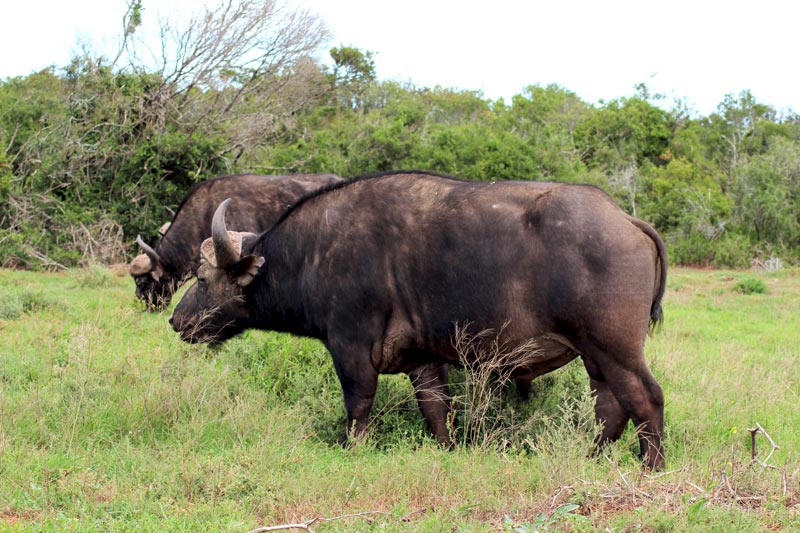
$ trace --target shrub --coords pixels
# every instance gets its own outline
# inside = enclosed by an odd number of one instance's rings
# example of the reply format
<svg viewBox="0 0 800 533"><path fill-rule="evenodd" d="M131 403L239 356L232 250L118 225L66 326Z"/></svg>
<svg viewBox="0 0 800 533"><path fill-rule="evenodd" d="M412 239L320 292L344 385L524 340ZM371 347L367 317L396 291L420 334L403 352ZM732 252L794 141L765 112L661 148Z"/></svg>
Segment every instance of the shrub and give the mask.
<svg viewBox="0 0 800 533"><path fill-rule="evenodd" d="M719 238L709 238L699 233L686 234L682 232L673 232L665 236L669 259L672 264L688 266L711 266L719 268L749 268L754 255L750 240L747 236L736 233L724 232Z"/></svg>
<svg viewBox="0 0 800 533"><path fill-rule="evenodd" d="M3 286L4 292L4 296L0 301L0 319L7 320L13 320L18 318L24 313L31 313L40 311L57 305L56 301L39 291L23 290L19 292L11 290L7 292Z"/></svg>
<svg viewBox="0 0 800 533"><path fill-rule="evenodd" d="M715 244L714 249L714 256L712 262L713 266L723 268L746 268L750 266L752 258L752 253L750 249L750 240L745 236L726 232Z"/></svg>
<svg viewBox="0 0 800 533"><path fill-rule="evenodd" d="M21 299L15 293L7 293L0 301L0 320L11 320L19 318L23 312L23 305Z"/></svg>
<svg viewBox="0 0 800 533"><path fill-rule="evenodd" d="M733 289L735 291L744 294L762 294L767 292L767 287L764 281L754 278L744 278L736 283Z"/></svg>
<svg viewBox="0 0 800 533"><path fill-rule="evenodd" d="M708 266L712 261L714 257L714 241L708 239L701 235L697 234L685 235L677 232L666 235L665 239L668 249L668 256L671 263L673 264L689 266Z"/></svg>

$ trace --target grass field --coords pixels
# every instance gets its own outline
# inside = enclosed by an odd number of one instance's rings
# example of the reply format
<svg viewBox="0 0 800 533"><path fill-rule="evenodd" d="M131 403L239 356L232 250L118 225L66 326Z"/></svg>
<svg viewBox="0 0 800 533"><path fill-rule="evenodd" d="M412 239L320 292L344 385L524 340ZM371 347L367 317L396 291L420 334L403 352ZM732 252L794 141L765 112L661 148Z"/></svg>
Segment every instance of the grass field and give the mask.
<svg viewBox="0 0 800 533"><path fill-rule="evenodd" d="M168 314L146 314L134 300L131 278L98 267L59 274L0 271L0 531L239 531L322 518L310 527L322 531L800 531L800 271L765 273L671 269L662 330L647 342L647 357L666 395L666 471L650 475L643 473L633 452L637 447L632 430L601 455L589 456L593 425L585 372L578 361L537 381L531 405L519 404L512 389L486 415L509 425L487 436L463 438L455 451L443 451L428 437L406 376L382 376L369 438L350 449L337 444L345 422L341 394L327 351L316 341L253 331L216 349L182 344L167 323ZM752 460L751 431L759 423L778 447L757 432L757 461Z"/></svg>

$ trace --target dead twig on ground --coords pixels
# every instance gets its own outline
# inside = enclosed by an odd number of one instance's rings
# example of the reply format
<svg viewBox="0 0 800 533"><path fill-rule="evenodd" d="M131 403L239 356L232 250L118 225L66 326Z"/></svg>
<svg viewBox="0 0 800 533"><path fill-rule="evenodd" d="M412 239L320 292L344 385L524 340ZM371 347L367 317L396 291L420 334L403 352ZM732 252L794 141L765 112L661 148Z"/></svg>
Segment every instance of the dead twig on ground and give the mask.
<svg viewBox="0 0 800 533"><path fill-rule="evenodd" d="M311 528L312 525L318 522L329 522L348 518L361 517L365 517L373 515L387 515L388 513L377 511L369 511L358 513L346 514L328 518L322 517L313 518L301 523L293 523L270 526L263 526L250 531L249 533L259 533L275 531L298 529L313 532Z"/></svg>
<svg viewBox="0 0 800 533"><path fill-rule="evenodd" d="M761 466L771 468L777 468L777 467L767 464L769 460L775 451L780 448L762 426L758 423L756 423L756 427L749 429L751 436L752 461L758 462ZM768 455L763 461L757 458L756 443L756 437L758 433L762 433L772 447Z"/></svg>

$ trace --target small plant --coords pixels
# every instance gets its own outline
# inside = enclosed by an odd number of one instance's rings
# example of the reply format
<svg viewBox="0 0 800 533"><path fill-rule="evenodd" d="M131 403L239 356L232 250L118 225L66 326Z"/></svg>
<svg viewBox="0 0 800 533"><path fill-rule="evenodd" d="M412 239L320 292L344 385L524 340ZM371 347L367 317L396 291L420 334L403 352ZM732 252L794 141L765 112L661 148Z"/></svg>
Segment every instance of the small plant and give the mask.
<svg viewBox="0 0 800 533"><path fill-rule="evenodd" d="M19 318L23 312L23 304L20 298L15 294L11 293L4 296L0 301L0 320L13 320Z"/></svg>
<svg viewBox="0 0 800 533"><path fill-rule="evenodd" d="M31 313L40 311L57 305L57 302L40 291L23 290L19 292L8 291L0 301L0 319L9 320L17 319L24 313Z"/></svg>
<svg viewBox="0 0 800 533"><path fill-rule="evenodd" d="M562 530L564 522L569 521L582 520L588 522L589 518L573 512L579 509L578 505L571 503L558 507L549 517L545 512L538 515L532 522L518 523L513 522L510 517L506 516L504 523L504 531L519 533L536 533L550 530L555 531Z"/></svg>
<svg viewBox="0 0 800 533"><path fill-rule="evenodd" d="M92 264L82 269L78 270L75 276L79 286L83 288L105 288L111 286L114 282L114 275L112 271L106 267L98 264Z"/></svg>
<svg viewBox="0 0 800 533"><path fill-rule="evenodd" d="M736 283L733 290L742 294L763 294L767 292L767 287L764 281L754 278L744 278Z"/></svg>
<svg viewBox="0 0 800 533"><path fill-rule="evenodd" d="M36 291L26 290L19 295L22 304L23 312L28 313L34 313L47 309L61 306L61 302L57 299L51 297L40 291Z"/></svg>

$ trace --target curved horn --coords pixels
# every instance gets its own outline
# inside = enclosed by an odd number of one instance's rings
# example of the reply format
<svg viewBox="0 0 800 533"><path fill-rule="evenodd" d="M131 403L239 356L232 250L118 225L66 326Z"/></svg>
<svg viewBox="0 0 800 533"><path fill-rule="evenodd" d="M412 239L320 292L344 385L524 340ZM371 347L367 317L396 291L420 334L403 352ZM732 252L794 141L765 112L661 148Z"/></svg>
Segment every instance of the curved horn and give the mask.
<svg viewBox="0 0 800 533"><path fill-rule="evenodd" d="M211 229L215 255L218 268L225 269L236 263L240 259L239 254L235 249L225 226L225 214L227 207L230 202L230 198L223 201L216 210L212 220L212 224Z"/></svg>
<svg viewBox="0 0 800 533"><path fill-rule="evenodd" d="M175 211L170 208L171 207L165 206L164 207L165 211L168 213L171 218L174 218L175 214Z"/></svg>
<svg viewBox="0 0 800 533"><path fill-rule="evenodd" d="M153 248L148 245L142 240L140 235L137 235L136 241L150 260L154 269L160 262L160 259L158 254Z"/></svg>

